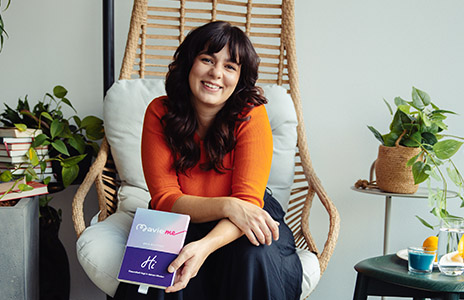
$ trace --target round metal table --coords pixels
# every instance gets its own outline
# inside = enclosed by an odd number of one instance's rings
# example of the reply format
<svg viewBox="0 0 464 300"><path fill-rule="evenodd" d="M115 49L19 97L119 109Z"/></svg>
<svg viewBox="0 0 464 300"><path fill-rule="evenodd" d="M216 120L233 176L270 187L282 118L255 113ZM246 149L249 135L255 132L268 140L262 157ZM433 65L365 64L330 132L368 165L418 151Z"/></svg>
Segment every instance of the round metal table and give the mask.
<svg viewBox="0 0 464 300"><path fill-rule="evenodd" d="M358 273L356 283L353 300L366 300L369 295L376 296L409 297L417 300L428 298L435 298L449 300L456 300L464 298L464 275L453 277L441 274L437 268L430 274L425 275L408 273L407 261L399 258L394 254L366 259L356 264L355 269Z"/></svg>

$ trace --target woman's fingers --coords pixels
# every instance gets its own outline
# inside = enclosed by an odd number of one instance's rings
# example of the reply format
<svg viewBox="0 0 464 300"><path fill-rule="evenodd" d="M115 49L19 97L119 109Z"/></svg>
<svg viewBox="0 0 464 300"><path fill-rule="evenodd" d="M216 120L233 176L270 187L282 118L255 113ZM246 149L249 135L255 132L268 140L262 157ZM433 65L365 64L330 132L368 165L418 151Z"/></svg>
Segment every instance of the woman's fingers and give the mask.
<svg viewBox="0 0 464 300"><path fill-rule="evenodd" d="M251 243L255 245L264 244L270 245L273 239L276 240L279 238L279 223L272 219L268 212L257 206L237 198L233 198L233 205L230 211L229 219L245 234Z"/></svg>
<svg viewBox="0 0 464 300"><path fill-rule="evenodd" d="M204 261L208 255L208 250L200 240L188 244L182 249L178 257L170 264L168 268L168 272L172 272L177 271L175 279L174 284L166 289L166 293L176 292L185 288L190 280L192 278L196 276L198 272Z"/></svg>

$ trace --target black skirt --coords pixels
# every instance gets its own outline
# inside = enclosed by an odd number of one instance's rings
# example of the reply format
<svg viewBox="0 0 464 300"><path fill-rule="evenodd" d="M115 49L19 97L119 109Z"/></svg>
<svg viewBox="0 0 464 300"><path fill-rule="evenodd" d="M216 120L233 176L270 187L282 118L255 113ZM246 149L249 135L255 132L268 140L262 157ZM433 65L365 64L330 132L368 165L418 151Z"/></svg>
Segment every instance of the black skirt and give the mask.
<svg viewBox="0 0 464 300"><path fill-rule="evenodd" d="M302 270L301 262L295 251L295 245L292 232L283 220L285 214L277 200L266 191L264 198L264 208L271 216L275 220L279 222L279 241L273 241L270 246L266 245L255 246L251 244L246 236L242 237L212 253L206 260L195 277L190 280L186 288L176 293L165 293L163 289L150 288L147 295L138 293L138 286L126 283L120 283L114 299L119 300L217 300L295 300L300 299L301 292ZM190 224L186 239L186 243L200 239L210 232L217 222L209 222L198 224Z"/></svg>

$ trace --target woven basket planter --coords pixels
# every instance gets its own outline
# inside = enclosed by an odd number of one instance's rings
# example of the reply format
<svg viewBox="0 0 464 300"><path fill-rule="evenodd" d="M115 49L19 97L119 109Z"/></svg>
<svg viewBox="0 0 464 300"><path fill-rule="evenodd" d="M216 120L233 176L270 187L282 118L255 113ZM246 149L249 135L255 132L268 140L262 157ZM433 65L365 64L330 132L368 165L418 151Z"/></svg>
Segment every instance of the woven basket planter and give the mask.
<svg viewBox="0 0 464 300"><path fill-rule="evenodd" d="M409 160L420 152L420 148L414 148L401 146L391 147L380 145L379 150L378 157L375 163L375 173L377 186L382 190L386 192L406 194L411 194L416 192L418 188L418 185L414 183L412 171L412 167L407 167L406 165Z"/></svg>

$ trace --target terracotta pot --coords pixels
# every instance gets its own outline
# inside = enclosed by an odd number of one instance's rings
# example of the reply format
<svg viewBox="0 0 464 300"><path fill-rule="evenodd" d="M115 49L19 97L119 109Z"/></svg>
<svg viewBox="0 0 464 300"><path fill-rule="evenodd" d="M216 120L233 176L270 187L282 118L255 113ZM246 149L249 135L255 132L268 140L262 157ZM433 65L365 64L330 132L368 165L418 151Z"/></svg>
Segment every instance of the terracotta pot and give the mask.
<svg viewBox="0 0 464 300"><path fill-rule="evenodd" d="M386 192L407 194L411 194L416 192L418 188L418 185L414 183L412 171L412 167L407 167L406 165L409 160L420 152L420 148L414 148L401 146L391 147L380 145L379 150L378 157L375 163L375 173L377 186L382 190Z"/></svg>

